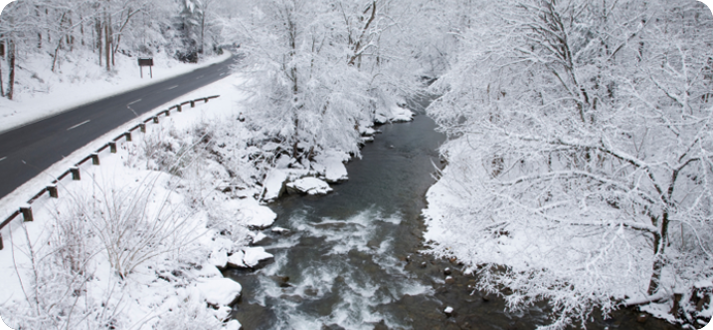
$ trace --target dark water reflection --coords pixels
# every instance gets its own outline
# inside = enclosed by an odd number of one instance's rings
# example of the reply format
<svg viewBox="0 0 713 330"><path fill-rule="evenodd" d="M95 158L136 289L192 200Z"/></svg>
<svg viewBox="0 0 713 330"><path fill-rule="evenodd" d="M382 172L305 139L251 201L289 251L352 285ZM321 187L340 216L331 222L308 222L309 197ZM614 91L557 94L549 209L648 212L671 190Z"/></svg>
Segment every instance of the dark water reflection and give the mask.
<svg viewBox="0 0 713 330"><path fill-rule="evenodd" d="M333 186L334 191L326 196L288 196L269 206L279 215L275 225L291 230L286 234L269 233L269 239L260 244L276 257L274 261L255 272L232 270L225 274L243 284L243 295L233 314L243 325L244 329L531 329L546 322L546 313L538 308L515 315L505 312L502 300L473 293L468 288L474 278L459 274L460 267L443 260L436 260L420 254L423 225L420 213L425 206L424 192L433 184L434 164L438 164L438 147L444 140L444 136L434 131L435 123L425 115L418 115L413 122L380 126L382 133L362 150L363 159L348 163L349 181ZM586 329L666 329L675 327L650 319L644 324L636 323L634 311L626 310L617 313L616 318L605 321L595 319ZM455 283L445 284L445 267L451 268ZM456 312L449 318L442 310L451 305Z"/></svg>

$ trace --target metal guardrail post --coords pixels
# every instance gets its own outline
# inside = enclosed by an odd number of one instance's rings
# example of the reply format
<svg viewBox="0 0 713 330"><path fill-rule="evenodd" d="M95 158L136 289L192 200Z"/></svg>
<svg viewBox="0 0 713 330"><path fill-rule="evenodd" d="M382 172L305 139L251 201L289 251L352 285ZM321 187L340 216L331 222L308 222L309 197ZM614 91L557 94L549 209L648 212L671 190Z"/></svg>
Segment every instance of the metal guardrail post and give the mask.
<svg viewBox="0 0 713 330"><path fill-rule="evenodd" d="M33 215L31 207L29 205L25 205L27 206L20 207L20 212L21 212L23 216L23 220L26 222L31 222L35 219L33 219Z"/></svg>
<svg viewBox="0 0 713 330"><path fill-rule="evenodd" d="M53 184L54 185L51 185L47 186L47 191L48 191L51 198L58 198L58 193L57 186Z"/></svg>
<svg viewBox="0 0 713 330"><path fill-rule="evenodd" d="M72 180L77 181L81 180L81 178L80 171L78 167L73 167L69 169L72 175Z"/></svg>

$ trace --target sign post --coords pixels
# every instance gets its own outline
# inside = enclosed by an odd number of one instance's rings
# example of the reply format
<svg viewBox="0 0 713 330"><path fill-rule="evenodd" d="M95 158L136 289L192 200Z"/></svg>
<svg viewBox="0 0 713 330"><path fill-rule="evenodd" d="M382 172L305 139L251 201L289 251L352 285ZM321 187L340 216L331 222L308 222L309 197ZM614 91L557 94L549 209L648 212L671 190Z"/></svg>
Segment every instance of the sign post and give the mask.
<svg viewBox="0 0 713 330"><path fill-rule="evenodd" d="M144 66L148 66L150 69L150 76L152 79L152 74L153 58L140 58L139 57L138 62L140 69L141 78L143 78L143 70L142 70Z"/></svg>

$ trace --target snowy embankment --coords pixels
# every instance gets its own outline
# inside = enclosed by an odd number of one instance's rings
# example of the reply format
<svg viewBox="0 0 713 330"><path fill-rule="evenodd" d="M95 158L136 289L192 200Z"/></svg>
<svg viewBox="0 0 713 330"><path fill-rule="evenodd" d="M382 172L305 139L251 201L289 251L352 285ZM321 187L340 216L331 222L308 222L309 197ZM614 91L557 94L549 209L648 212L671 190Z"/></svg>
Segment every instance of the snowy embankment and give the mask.
<svg viewBox="0 0 713 330"><path fill-rule="evenodd" d="M10 101L5 98L0 98L0 132L43 119L78 106L175 77L182 74L226 60L232 55L227 52L222 55L208 58L197 64L183 63L162 52L154 56L153 78L150 78L148 67L143 68L143 78L140 77L140 69L137 62L137 57L129 57L119 53L115 56L116 66L108 76L105 68L95 64L97 55L89 52L68 53L55 74L50 71L52 64L51 58L34 54L28 54L21 68L16 71L16 91L14 100ZM0 65L6 65L5 61L0 61Z"/></svg>
<svg viewBox="0 0 713 330"><path fill-rule="evenodd" d="M102 153L100 167L87 163L81 167L82 181L65 179L58 184L60 199L44 196L33 204L35 222L14 221L2 231L6 248L0 252L0 279L4 284L0 289L0 314L10 327L41 328L99 328L109 326L124 329L174 329L178 327L201 329L237 329L241 326L237 320L227 321L231 303L242 293L240 284L222 277L221 270L228 268L254 268L273 256L262 247L252 246L266 236L263 232L275 222L276 214L262 203L278 198L285 191L313 194L330 192L329 184L348 179L344 162L349 160L349 154L336 150L320 151L312 161L297 162L265 145L258 147L250 144L253 136L240 119L242 94L234 87L243 80L237 74L181 97L181 100L219 93L220 98L162 119L160 125L148 125L146 134L135 132L132 142L121 141L117 154ZM47 184L56 174L135 123L129 123L82 148L25 185L2 201L2 208L16 207L18 201ZM398 117L386 115L389 120L409 120L402 110ZM362 133L369 137L377 131L367 126Z"/></svg>
<svg viewBox="0 0 713 330"><path fill-rule="evenodd" d="M438 181L428 191L426 197L428 206L423 212L427 229L424 234L428 252L440 257L455 258L466 265L465 273L475 274L477 281L476 289L500 295L508 302L508 308L515 310L527 307L542 299L549 302L553 309L552 327L546 329L561 329L571 322L588 322L590 318L588 307L599 306L604 313L628 306L638 305L640 310L673 323L681 323L681 316L689 322L701 327L713 314L712 294L713 280L705 275L706 263L701 260L690 268L700 269L684 276L676 275L668 266L664 270L660 284L667 289L651 297L646 294L652 270L653 256L650 249L650 239L623 231L623 226L587 227L588 231L582 232L582 225L558 226L552 222L541 222L535 217L519 218L513 210L523 206L514 202L499 208L500 212L481 212L481 206L493 202L493 196L499 192L483 183L490 178L485 165L491 164L471 149L475 137L451 140L442 146L442 153L448 156L448 164L442 172ZM512 216L509 223L498 219L506 215ZM678 318L672 314L678 307L682 311ZM683 303L674 305L674 297ZM505 295L503 288L509 288Z"/></svg>

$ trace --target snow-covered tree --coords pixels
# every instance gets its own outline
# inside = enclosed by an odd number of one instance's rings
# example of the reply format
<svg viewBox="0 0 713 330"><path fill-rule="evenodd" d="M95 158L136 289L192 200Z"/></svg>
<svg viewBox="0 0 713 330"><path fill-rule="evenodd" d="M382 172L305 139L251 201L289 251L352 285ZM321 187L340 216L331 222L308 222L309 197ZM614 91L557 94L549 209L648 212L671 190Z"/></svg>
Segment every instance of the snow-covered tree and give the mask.
<svg viewBox="0 0 713 330"><path fill-rule="evenodd" d="M442 150L450 162L441 179L442 188L432 190L429 225L432 229L433 249L439 255L457 255L479 273L479 288L496 293L505 286L514 292L506 297L510 309L523 308L544 299L553 307L554 319L547 329L561 329L575 321L585 324L595 307L606 313L625 303L639 303L672 298L674 293L692 288L696 282L713 278L711 203L713 164L713 105L710 101L712 71L713 20L705 7L693 1L684 3L632 1L570 1L530 0L481 5L472 26L460 32L461 47L452 68L436 86L443 95L429 109L450 138ZM439 200L439 195L454 197L458 202Z"/></svg>

